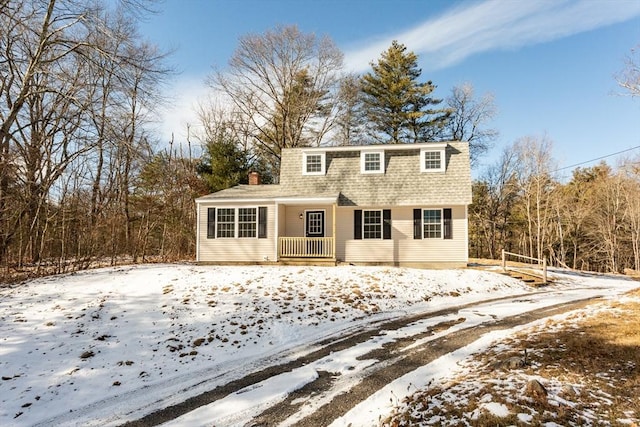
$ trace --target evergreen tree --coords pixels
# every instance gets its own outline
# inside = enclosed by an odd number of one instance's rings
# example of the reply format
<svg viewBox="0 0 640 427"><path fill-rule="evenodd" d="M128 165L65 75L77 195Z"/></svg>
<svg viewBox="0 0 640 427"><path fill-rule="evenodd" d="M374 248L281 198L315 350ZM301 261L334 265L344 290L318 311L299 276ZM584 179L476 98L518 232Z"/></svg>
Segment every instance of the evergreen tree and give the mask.
<svg viewBox="0 0 640 427"><path fill-rule="evenodd" d="M235 139L227 127L221 126L214 134L209 136L202 158L197 168L198 174L207 182L209 189L213 192L232 187L238 184L244 184L248 183L249 163L247 153L240 149Z"/></svg>
<svg viewBox="0 0 640 427"><path fill-rule="evenodd" d="M422 72L417 65L417 57L415 53L407 51L406 47L394 40L389 49L383 53L377 63L371 63L372 72L365 74L362 79L362 89L365 107L368 120L372 123L378 138L386 136L389 143L403 143L427 141L438 138L449 117L447 110L431 108L443 101L430 96L436 87L431 81L424 83L417 82Z"/></svg>

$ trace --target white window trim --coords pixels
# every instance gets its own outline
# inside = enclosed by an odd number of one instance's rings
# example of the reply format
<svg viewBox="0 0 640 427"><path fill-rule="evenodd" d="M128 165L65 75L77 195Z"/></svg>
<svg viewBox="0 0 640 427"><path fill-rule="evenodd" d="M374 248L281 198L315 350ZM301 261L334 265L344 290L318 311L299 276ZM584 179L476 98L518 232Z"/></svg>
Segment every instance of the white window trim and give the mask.
<svg viewBox="0 0 640 427"><path fill-rule="evenodd" d="M362 240L383 240L384 236L384 216L383 209L363 209L362 212ZM380 237L378 238L365 237L365 212L380 212Z"/></svg>
<svg viewBox="0 0 640 427"><path fill-rule="evenodd" d="M362 150L360 153L360 158L361 174L380 174L384 173L385 163L385 157L384 150ZM365 164L366 154L379 154L380 158L380 166L378 170L365 170Z"/></svg>
<svg viewBox="0 0 640 427"><path fill-rule="evenodd" d="M444 208L422 208L421 213L421 240L444 240ZM425 237L424 228L424 211L436 211L436 210L440 211L440 237Z"/></svg>
<svg viewBox="0 0 640 427"><path fill-rule="evenodd" d="M316 176L325 175L326 167L326 152L319 152L313 151L315 152L303 152L302 173L303 175ZM307 172L307 156L320 156L321 160L321 171L315 172Z"/></svg>
<svg viewBox="0 0 640 427"><path fill-rule="evenodd" d="M215 239L236 239L238 234L237 233L237 208L228 206L225 206L216 208L215 223ZM220 220L220 210L222 209L233 210L234 220L234 234L232 237L226 236L220 236L218 235Z"/></svg>
<svg viewBox="0 0 640 427"><path fill-rule="evenodd" d="M420 171L423 173L442 172L446 172L446 163L445 148L422 148L420 151ZM440 168L434 169L436 168L429 168L429 169L425 167L426 159L426 153L430 153L432 152L438 152L440 155Z"/></svg>
<svg viewBox="0 0 640 427"><path fill-rule="evenodd" d="M216 212L215 229L215 233L216 239L243 239L241 240L250 239L258 239L259 223L259 206L221 206L216 208L216 210L223 209L233 209L234 213L234 237L218 237L218 212ZM239 237L239 209L255 209L256 213L255 228L255 237Z"/></svg>

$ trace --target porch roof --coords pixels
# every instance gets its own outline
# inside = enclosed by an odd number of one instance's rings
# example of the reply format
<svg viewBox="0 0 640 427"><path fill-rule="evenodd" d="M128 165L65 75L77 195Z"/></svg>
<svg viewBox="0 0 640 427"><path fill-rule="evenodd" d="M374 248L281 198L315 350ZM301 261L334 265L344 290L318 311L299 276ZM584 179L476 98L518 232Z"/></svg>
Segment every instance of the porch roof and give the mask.
<svg viewBox="0 0 640 427"><path fill-rule="evenodd" d="M232 202L239 203L248 202L269 202L285 204L315 203L324 204L338 203L340 192L328 192L314 193L298 192L283 188L281 185L275 184L270 185L239 185L210 194L196 199L196 203L217 202Z"/></svg>

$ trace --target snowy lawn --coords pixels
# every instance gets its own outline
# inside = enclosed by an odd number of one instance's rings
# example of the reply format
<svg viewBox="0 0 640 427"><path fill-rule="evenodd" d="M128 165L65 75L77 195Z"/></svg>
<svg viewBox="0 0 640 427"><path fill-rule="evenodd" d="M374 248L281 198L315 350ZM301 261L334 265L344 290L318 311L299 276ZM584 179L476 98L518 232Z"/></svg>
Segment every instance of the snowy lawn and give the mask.
<svg viewBox="0 0 640 427"><path fill-rule="evenodd" d="M501 296L531 293L533 289L513 279L497 274L472 270L427 270L375 267L230 267L175 265L146 265L102 269L36 280L0 290L0 425L97 425L120 424L244 376L258 369L311 352L319 340L387 320ZM313 380L318 375L314 369L306 368L283 378L272 378L284 384L263 389L272 391L267 400L277 400L279 395ZM588 286L600 294L605 287L615 294L633 286L627 281L595 279ZM567 276L565 289L587 278ZM590 292L578 290L571 298L586 297ZM381 407L372 399L368 410ZM227 408L237 408L237 401Z"/></svg>
<svg viewBox="0 0 640 427"><path fill-rule="evenodd" d="M83 410L85 406L117 396L125 396L118 408L133 410L208 379L231 381L267 364L270 357L368 323L484 298L526 292L528 288L511 278L469 270L430 271L392 268L321 267L231 267L172 265L145 265L101 269L35 280L0 291L0 425L31 425L71 411Z"/></svg>

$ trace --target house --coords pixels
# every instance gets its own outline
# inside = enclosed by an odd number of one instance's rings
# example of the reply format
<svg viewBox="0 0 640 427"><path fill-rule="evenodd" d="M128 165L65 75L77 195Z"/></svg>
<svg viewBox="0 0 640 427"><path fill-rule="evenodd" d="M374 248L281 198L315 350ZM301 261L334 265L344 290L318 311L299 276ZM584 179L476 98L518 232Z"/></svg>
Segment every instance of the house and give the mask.
<svg viewBox="0 0 640 427"><path fill-rule="evenodd" d="M258 175L252 172L248 185L240 185L196 199L197 213L197 261L213 263L259 263L284 262L296 260L398 265L425 266L465 266L468 260L468 205L472 202L469 150L467 142L433 143L301 148L284 149L281 154L280 184L262 185Z"/></svg>

